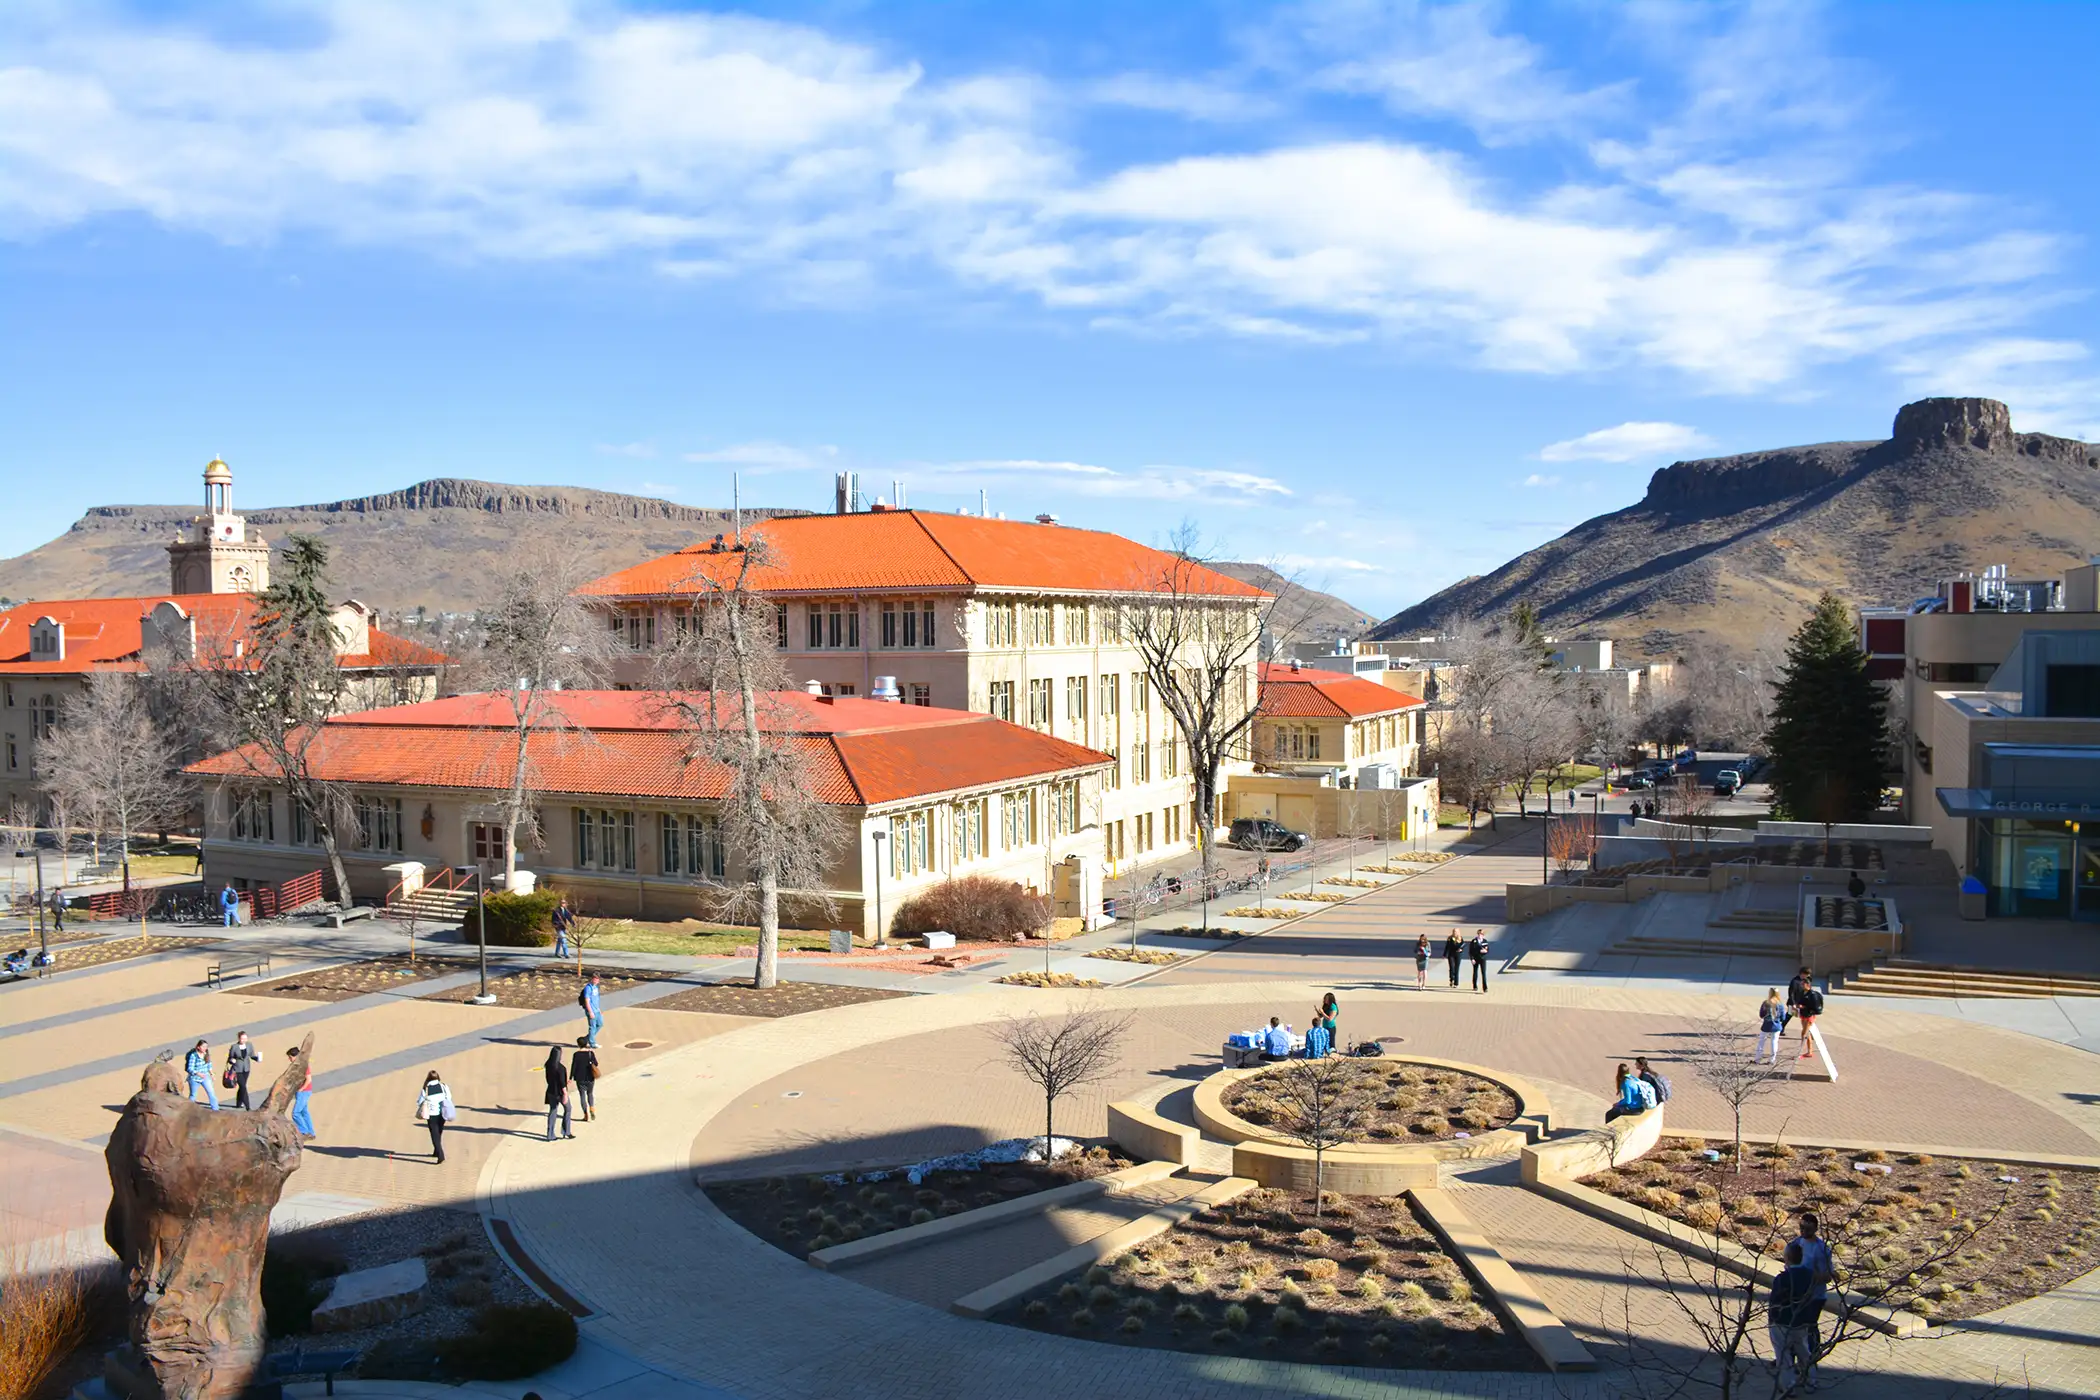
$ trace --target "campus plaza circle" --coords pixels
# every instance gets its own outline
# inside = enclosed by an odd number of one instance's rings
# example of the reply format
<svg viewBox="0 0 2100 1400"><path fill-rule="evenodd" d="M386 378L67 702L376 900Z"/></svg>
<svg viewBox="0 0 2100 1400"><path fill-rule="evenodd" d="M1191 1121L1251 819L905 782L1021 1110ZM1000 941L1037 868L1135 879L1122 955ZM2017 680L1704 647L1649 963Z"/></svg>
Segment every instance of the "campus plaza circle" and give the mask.
<svg viewBox="0 0 2100 1400"><path fill-rule="evenodd" d="M1680 1039L1703 1016L1748 1018L1749 1008L1715 996L1501 980L1487 996L1301 983L1145 986L1092 994L989 987L966 997L909 997L756 1024L667 1052L604 1083L597 1131L576 1143L504 1142L481 1173L481 1205L549 1277L588 1308L583 1331L659 1370L740 1396L975 1396L1021 1392L1100 1396L1221 1395L1610 1395L1627 1383L1603 1314L1630 1312L1663 1339L1671 1328L1668 1296L1632 1298L1646 1247L1608 1226L1553 1207L1502 1179L1447 1180L1493 1239L1603 1361L1596 1373L1416 1371L1284 1363L1246 1355L1131 1348L977 1321L816 1268L760 1241L716 1210L695 1182L894 1166L1041 1130L1041 1095L1001 1062L996 1032L1003 1019L1096 1006L1132 1016L1114 1075L1058 1105L1059 1134L1102 1136L1109 1102L1144 1101L1175 1117L1177 1097L1217 1068L1223 1037L1279 1016L1301 1024L1324 991L1340 993L1344 1039L1401 1036L1392 1053L1466 1061L1530 1079L1551 1098L1556 1131L1599 1122L1617 1063L1645 1054L1668 1074ZM1839 1081L1795 1083L1749 1111L1744 1130L1810 1146L1907 1148L1949 1156L2035 1154L2100 1167L2100 1061L2085 1051L1951 1018L1842 1001L1825 1020ZM1954 1396L2023 1373L2034 1394L2100 1393L2100 1272L1928 1339L1859 1347L1850 1394ZM1728 1132L1723 1105L1688 1073L1676 1072L1667 1132Z"/></svg>

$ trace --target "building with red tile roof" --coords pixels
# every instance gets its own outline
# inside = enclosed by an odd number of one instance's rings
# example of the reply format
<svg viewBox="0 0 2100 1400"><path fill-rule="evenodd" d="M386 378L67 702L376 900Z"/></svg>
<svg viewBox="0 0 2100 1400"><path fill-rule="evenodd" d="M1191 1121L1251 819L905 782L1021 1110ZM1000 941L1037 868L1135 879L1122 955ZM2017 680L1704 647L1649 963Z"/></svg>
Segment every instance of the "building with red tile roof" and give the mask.
<svg viewBox="0 0 2100 1400"><path fill-rule="evenodd" d="M826 890L797 892L805 912L826 895L839 911L817 926L874 928L877 859L890 913L915 890L955 874L990 874L1097 904L1103 833L1091 816L1111 757L1065 740L985 715L858 698L779 692L762 697L761 726L799 750L814 795L837 810L846 835ZM626 916L677 918L699 914L741 875L737 853L724 847L714 813L729 784L726 772L699 754L686 713L706 698L651 691L566 692L527 745L542 816L539 846L521 846L518 862L586 907ZM480 861L502 868L501 802L510 780L515 739L509 706L499 696L476 694L335 716L308 752L316 775L347 786L365 820L346 862L358 897L385 898L412 863L434 870ZM211 786L204 857L211 882L274 883L319 865L320 848L257 752L233 751L191 766Z"/></svg>
<svg viewBox="0 0 2100 1400"><path fill-rule="evenodd" d="M882 507L766 520L743 533L765 551L747 584L775 602L775 644L795 677L838 697L894 692L909 703L991 714L1108 754L1115 760L1099 815L1110 860L1115 868L1187 854L1196 839L1193 784L1184 744L1121 626L1132 608L1165 597L1231 614L1253 635L1273 598L1261 589L1195 562L1115 534L1060 525L1046 516L1034 522ZM718 536L595 581L582 591L602 600L631 649L644 654L678 635L695 600L734 584L747 561L736 537ZM1257 688L1251 654L1238 693L1251 705ZM640 654L623 679L642 684L647 662Z"/></svg>
<svg viewBox="0 0 2100 1400"><path fill-rule="evenodd" d="M1382 764L1402 778L1416 774L1422 742L1421 723L1428 706L1421 698L1354 675L1302 667L1296 663L1264 663L1260 669L1260 699L1256 729L1257 764L1271 771L1302 773L1344 773Z"/></svg>

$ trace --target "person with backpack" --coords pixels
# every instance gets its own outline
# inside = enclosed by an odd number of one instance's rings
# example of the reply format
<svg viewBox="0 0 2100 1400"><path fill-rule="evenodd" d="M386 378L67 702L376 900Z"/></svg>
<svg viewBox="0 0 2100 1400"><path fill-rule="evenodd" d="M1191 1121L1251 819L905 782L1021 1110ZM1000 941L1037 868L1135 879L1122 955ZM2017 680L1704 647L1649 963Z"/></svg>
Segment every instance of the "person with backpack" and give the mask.
<svg viewBox="0 0 2100 1400"><path fill-rule="evenodd" d="M1478 929L1470 947L1473 975L1473 990L1482 994L1488 993L1488 971L1489 942L1484 929Z"/></svg>
<svg viewBox="0 0 2100 1400"><path fill-rule="evenodd" d="M1789 1013L1778 989L1772 987L1758 1009L1759 1035L1753 1063L1776 1064L1779 1044L1789 1017Z"/></svg>
<svg viewBox="0 0 2100 1400"><path fill-rule="evenodd" d="M424 1122L429 1132L434 1161L440 1165L446 1160L443 1145L444 1126L456 1117L456 1109L449 1091L436 1070L432 1069L427 1074L416 1105L416 1116Z"/></svg>
<svg viewBox="0 0 2100 1400"><path fill-rule="evenodd" d="M218 902L222 912L223 926L229 928L238 927L241 901L238 893L230 881L222 890Z"/></svg>
<svg viewBox="0 0 2100 1400"><path fill-rule="evenodd" d="M1815 1052L1816 1044L1814 1033L1816 1022L1824 1010L1824 994L1813 984L1804 968L1800 981L1799 994L1796 1006L1801 1024L1801 1050L1798 1059L1810 1059Z"/></svg>
<svg viewBox="0 0 2100 1400"><path fill-rule="evenodd" d="M1420 933L1418 937L1414 952L1415 965L1418 989L1426 989L1426 969L1429 957L1429 941L1426 933Z"/></svg>
<svg viewBox="0 0 2100 1400"><path fill-rule="evenodd" d="M249 1094L249 1078L259 1058L256 1048L244 1030L238 1033L236 1041L229 1047L226 1059L226 1086L236 1091L236 1107L241 1110L253 1109Z"/></svg>
<svg viewBox="0 0 2100 1400"><path fill-rule="evenodd" d="M1460 969L1464 946L1461 940L1457 929L1452 929L1448 934L1444 949L1444 957L1447 963L1449 986L1453 989L1460 988Z"/></svg>
<svg viewBox="0 0 2100 1400"><path fill-rule="evenodd" d="M562 961L571 956L569 934L576 918L565 894L560 899L552 915L552 926L555 937L553 956Z"/></svg>
<svg viewBox="0 0 2100 1400"><path fill-rule="evenodd" d="M561 1138L573 1139L572 1109L569 1092L570 1079L569 1072L562 1059L561 1046L551 1046L543 1068L546 1085L544 1099L547 1109L547 1141L556 1140L555 1125L558 1111L561 1121Z"/></svg>
<svg viewBox="0 0 2100 1400"><path fill-rule="evenodd" d="M48 904L52 920L53 932L60 935L64 934L64 920L68 903L63 886L53 887L49 895Z"/></svg>
<svg viewBox="0 0 2100 1400"><path fill-rule="evenodd" d="M1637 1076L1651 1088L1656 1106L1662 1106L1668 1102L1672 1094L1672 1086L1669 1078L1652 1069L1645 1057L1636 1057L1635 1068Z"/></svg>
<svg viewBox="0 0 2100 1400"><path fill-rule="evenodd" d="M597 1037L603 1026L599 973L592 972L584 986L579 992L578 1003L585 1016L587 1024L585 1043L594 1049L597 1044Z"/></svg>
<svg viewBox="0 0 2100 1400"><path fill-rule="evenodd" d="M1802 1386L1814 1384L1810 1379L1820 1345L1817 1325L1823 1303L1815 1270L1806 1260L1802 1238L1787 1244L1781 1270L1775 1275L1768 1297L1768 1331L1775 1363L1777 1392L1780 1396L1794 1396Z"/></svg>
<svg viewBox="0 0 2100 1400"><path fill-rule="evenodd" d="M185 1056L185 1069L188 1099L193 1102L198 1099L200 1090L209 1102L210 1108L216 1111L220 1107L216 1090L212 1083L211 1059L207 1041L200 1039Z"/></svg>
<svg viewBox="0 0 2100 1400"><path fill-rule="evenodd" d="M1648 1111L1656 1106L1654 1089L1638 1076L1631 1074L1625 1064L1617 1065L1616 1078L1616 1098L1603 1117L1607 1123L1621 1116Z"/></svg>
<svg viewBox="0 0 2100 1400"><path fill-rule="evenodd" d="M572 1052L570 1062L570 1078L575 1088L584 1120L588 1122L595 1120L594 1090L599 1071L598 1059L595 1051L587 1046L585 1038L579 1038L576 1049Z"/></svg>

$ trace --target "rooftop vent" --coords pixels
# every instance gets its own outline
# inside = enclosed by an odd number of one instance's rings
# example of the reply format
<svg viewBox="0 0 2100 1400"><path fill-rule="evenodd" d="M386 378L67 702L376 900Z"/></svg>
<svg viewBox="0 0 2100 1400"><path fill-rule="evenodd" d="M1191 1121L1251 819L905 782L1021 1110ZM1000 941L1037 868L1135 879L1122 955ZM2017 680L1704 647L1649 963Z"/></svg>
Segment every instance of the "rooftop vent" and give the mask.
<svg viewBox="0 0 2100 1400"><path fill-rule="evenodd" d="M805 693L814 696L820 696L824 694L824 684L816 678L810 678L805 685Z"/></svg>
<svg viewBox="0 0 2100 1400"><path fill-rule="evenodd" d="M1055 514L1044 512L1035 516L1035 522L1042 525L1054 525L1058 523L1058 518Z"/></svg>
<svg viewBox="0 0 2100 1400"><path fill-rule="evenodd" d="M901 703L901 691L894 676L882 675L875 677L870 694L871 698L878 701L890 703Z"/></svg>

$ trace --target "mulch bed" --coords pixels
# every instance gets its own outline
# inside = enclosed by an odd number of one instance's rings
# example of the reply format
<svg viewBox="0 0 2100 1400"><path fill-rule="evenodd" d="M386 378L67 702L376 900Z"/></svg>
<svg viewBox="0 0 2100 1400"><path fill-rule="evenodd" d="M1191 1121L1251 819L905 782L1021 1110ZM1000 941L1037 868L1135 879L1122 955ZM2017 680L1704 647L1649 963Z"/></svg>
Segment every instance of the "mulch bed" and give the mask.
<svg viewBox="0 0 2100 1400"><path fill-rule="evenodd" d="M1370 1141L1431 1141L1482 1133L1503 1127L1516 1116L1518 1101L1504 1086L1462 1071L1376 1059L1336 1061L1350 1073L1356 1087L1372 1104L1362 1137ZM1267 1127L1282 1116L1266 1084L1274 1070L1238 1081L1225 1091L1224 1107L1251 1123Z"/></svg>
<svg viewBox="0 0 2100 1400"><path fill-rule="evenodd" d="M1115 945L1094 950L1084 955L1089 958L1149 965L1167 965L1180 961L1184 955L1166 950L1142 947L1132 948L1126 945Z"/></svg>
<svg viewBox="0 0 2100 1400"><path fill-rule="evenodd" d="M56 963L52 971L62 972L175 950L214 944L223 940L208 937L169 935L146 935L122 938L86 945L62 945L57 939L51 940ZM26 941L33 953L37 947L33 936Z"/></svg>
<svg viewBox="0 0 2100 1400"><path fill-rule="evenodd" d="M1989 1161L1803 1147L1749 1147L1742 1173L1733 1171L1729 1145L1671 1138L1637 1162L1583 1179L1591 1187L1777 1257L1794 1233L1793 1217L1805 1209L1818 1212L1841 1273L1860 1289L1938 1321L1972 1317L2057 1288L2100 1264L2100 1171L2010 1166ZM1710 1147L1723 1153L1721 1163L1704 1160Z"/></svg>
<svg viewBox="0 0 2100 1400"><path fill-rule="evenodd" d="M530 969L491 977L489 987L501 1007L547 1011L575 1004L584 983L572 962L555 967ZM583 974L599 973L601 996L646 983L676 980L682 973L595 967L586 963ZM465 1004L480 991L477 981L428 995L422 999ZM473 964L463 964L450 970L461 970Z"/></svg>
<svg viewBox="0 0 2100 1400"><path fill-rule="evenodd" d="M757 1017L774 1018L913 995L902 991L824 984L783 982L770 989L756 989L747 984L729 983L687 988L671 995L645 1003L641 1009L715 1013Z"/></svg>
<svg viewBox="0 0 2100 1400"><path fill-rule="evenodd" d="M474 965L463 961L419 958L412 964L405 954L360 961L237 988L242 994L331 1003L411 985L424 980L469 969Z"/></svg>
<svg viewBox="0 0 2100 1400"><path fill-rule="evenodd" d="M1217 1209L1203 1212L1082 1278L1045 1288L998 1315L996 1320L1047 1332L1135 1346L1330 1364L1463 1370L1537 1370L1536 1357L1493 1311L1477 1302L1460 1268L1419 1221L1404 1198L1329 1197L1324 1219L1314 1220L1311 1196L1259 1188Z"/></svg>
<svg viewBox="0 0 2100 1400"><path fill-rule="evenodd" d="M994 979L999 984L1057 989L1101 989L1105 985L1097 979L1080 977L1070 973L1030 971L1013 973Z"/></svg>
<svg viewBox="0 0 2100 1400"><path fill-rule="evenodd" d="M880 1234L1079 1181L1133 1165L1098 1146L1051 1163L1022 1162L990 1166L982 1170L945 1170L928 1173L916 1187L899 1174L858 1172L837 1183L821 1175L776 1177L709 1184L704 1189L711 1201L736 1223L772 1246L804 1259L813 1250ZM869 1175L887 1175L884 1181L866 1181Z"/></svg>

